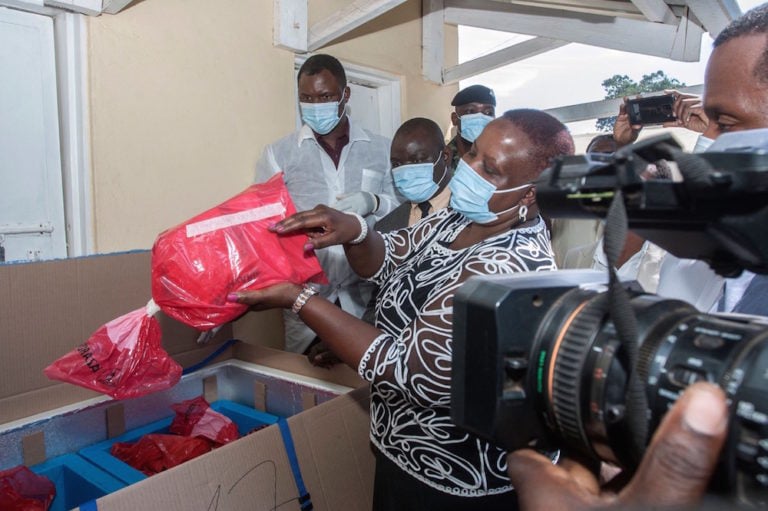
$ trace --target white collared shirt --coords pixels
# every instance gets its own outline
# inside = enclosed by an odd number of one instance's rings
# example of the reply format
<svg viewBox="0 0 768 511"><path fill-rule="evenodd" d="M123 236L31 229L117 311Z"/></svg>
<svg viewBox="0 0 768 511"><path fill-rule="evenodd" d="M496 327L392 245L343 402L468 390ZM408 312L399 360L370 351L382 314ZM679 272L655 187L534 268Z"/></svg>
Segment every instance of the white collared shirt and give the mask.
<svg viewBox="0 0 768 511"><path fill-rule="evenodd" d="M266 146L257 164L255 182L263 182L282 170L287 188L298 212L308 210L320 204L334 205L337 196L362 190L374 193L381 199L379 209L367 219L370 226L399 204L395 190L389 162L390 141L356 126L353 120L349 119L349 143L343 148L338 167L317 141L313 132L307 125L275 142ZM332 302L338 300L344 310L361 318L371 295L373 286L360 280L348 263L342 246L334 246L315 251L330 283L321 287L320 294ZM286 316L286 350L302 353L316 335L289 311Z"/></svg>

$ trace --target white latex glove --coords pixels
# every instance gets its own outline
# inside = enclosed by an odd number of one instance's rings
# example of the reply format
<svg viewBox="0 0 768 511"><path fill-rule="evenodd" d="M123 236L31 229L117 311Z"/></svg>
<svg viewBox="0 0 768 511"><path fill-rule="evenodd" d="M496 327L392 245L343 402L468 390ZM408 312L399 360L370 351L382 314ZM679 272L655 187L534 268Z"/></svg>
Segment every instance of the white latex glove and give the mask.
<svg viewBox="0 0 768 511"><path fill-rule="evenodd" d="M336 196L337 202L331 206L340 211L350 213L355 213L362 216L366 216L374 212L378 207L378 198L371 192L360 191Z"/></svg>

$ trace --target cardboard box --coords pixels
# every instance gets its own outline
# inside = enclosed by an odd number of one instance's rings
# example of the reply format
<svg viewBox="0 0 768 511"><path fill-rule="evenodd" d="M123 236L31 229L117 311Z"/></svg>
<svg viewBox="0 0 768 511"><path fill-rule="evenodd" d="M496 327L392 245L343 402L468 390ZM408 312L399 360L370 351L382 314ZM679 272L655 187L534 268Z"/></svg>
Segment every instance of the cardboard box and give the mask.
<svg viewBox="0 0 768 511"><path fill-rule="evenodd" d="M150 296L150 255L146 251L40 263L0 265L0 342L5 353L0 358L0 430L19 429L28 423L57 424L49 419L52 414L79 414L82 410L107 409L103 427L104 438L122 434L132 419L121 412L131 401L116 403L94 392L47 379L41 372L48 364L88 338L99 326L114 318L145 305ZM281 342L282 329L279 311L254 314L222 329L208 345L197 345L198 332L171 320L162 321L164 347L184 368L198 363L231 338L242 340L218 356L214 362L234 360L260 364L287 378L315 380L358 389L314 407L316 395L300 396L306 410L287 419L303 479L316 510L362 510L371 508L374 461L368 438L368 388L352 369L342 365L329 370L310 366L305 357L265 347ZM271 426L180 466L98 499L98 510L215 510L300 509L296 484L279 426ZM21 439L20 445L6 446L0 437L0 468L17 464L11 453L21 451L24 462L31 466L63 453L54 450L63 444L72 451L83 447L72 431L41 429ZM50 436L72 436L71 441L52 442ZM265 397L253 390L255 406Z"/></svg>

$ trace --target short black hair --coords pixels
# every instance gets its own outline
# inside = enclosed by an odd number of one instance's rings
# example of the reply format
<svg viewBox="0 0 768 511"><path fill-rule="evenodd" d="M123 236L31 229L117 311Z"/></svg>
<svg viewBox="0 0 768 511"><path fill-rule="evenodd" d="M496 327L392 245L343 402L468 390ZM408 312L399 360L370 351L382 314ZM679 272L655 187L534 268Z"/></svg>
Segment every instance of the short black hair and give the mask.
<svg viewBox="0 0 768 511"><path fill-rule="evenodd" d="M526 133L533 146L530 156L537 169L536 175L528 177L533 181L543 170L550 166L555 157L574 154L574 142L567 127L561 122L551 115L542 111L534 109L516 109L507 111L501 117L509 121Z"/></svg>
<svg viewBox="0 0 768 511"><path fill-rule="evenodd" d="M304 75L312 76L326 70L332 74L342 88L347 87L347 80L345 71L340 61L331 55L323 54L318 54L310 57L303 63L299 70L297 77L297 81Z"/></svg>
<svg viewBox="0 0 768 511"><path fill-rule="evenodd" d="M445 146L445 139L442 131L437 123L430 119L420 117L416 117L406 121L398 128L392 139L399 137L410 137L416 134L424 134L426 139L435 150L442 151Z"/></svg>
<svg viewBox="0 0 768 511"><path fill-rule="evenodd" d="M715 39L713 45L716 48L736 38L753 35L768 34L768 2L763 5L753 8L742 16L732 21L726 28L721 31ZM760 56L753 72L756 78L763 83L768 83L768 43L766 43Z"/></svg>

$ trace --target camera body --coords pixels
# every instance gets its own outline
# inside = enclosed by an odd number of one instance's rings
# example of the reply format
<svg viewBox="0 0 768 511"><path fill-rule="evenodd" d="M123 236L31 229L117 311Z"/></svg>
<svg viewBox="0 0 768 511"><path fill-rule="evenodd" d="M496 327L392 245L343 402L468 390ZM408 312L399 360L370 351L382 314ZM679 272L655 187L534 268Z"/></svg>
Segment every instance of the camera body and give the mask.
<svg viewBox="0 0 768 511"><path fill-rule="evenodd" d="M454 296L454 352L452 386L452 420L464 428L510 451L531 446L544 451L562 449L631 469L637 468L642 453L633 451L626 403L627 379L630 370L624 350L608 313L605 275L591 270L565 270L556 272L470 278ZM628 283L632 309L637 319L640 353L637 368L646 393L648 431L652 432L686 387L701 380L719 384L725 391L731 405L729 435L711 490L723 493L734 493L740 502L761 506L768 505L768 373L768 321L760 318L702 314L685 302L647 294Z"/></svg>
<svg viewBox="0 0 768 511"><path fill-rule="evenodd" d="M739 141L746 137L741 132L720 136L716 144L725 137L731 139L733 149L695 155L683 153L677 141L669 135L654 137L623 148L607 158L584 155L562 157L543 173L536 183L537 201L543 213L550 218L605 218L616 189L623 191L629 228L643 238L663 248L677 257L706 261L716 272L726 276L737 275L744 269L758 273L768 273L768 153L767 149L739 146ZM648 165L663 158L676 168L677 179L644 179L640 177Z"/></svg>
<svg viewBox="0 0 768 511"><path fill-rule="evenodd" d="M546 452L556 449L577 452L596 461L608 461L633 471L639 464L645 446L665 414L688 386L701 380L716 383L724 389L729 401L729 435L710 489L748 505L768 507L768 320L751 316L704 314L685 302L646 293L635 283L613 283L609 292L607 275L590 270L566 270L501 276L473 277L454 296L454 314L451 415L456 424L510 451L531 446ZM768 274L768 154L765 150L735 145L737 150L699 155L684 154L672 137L664 136L624 148L608 158L565 157L543 173L537 185L537 199L545 216L570 218L605 217L617 190L622 191L628 228L678 256L703 260L723 276L737 275L744 269ZM629 348L609 312L615 286L623 287L636 325L636 353ZM646 181L638 177L647 164L663 157L676 165L678 178ZM642 402L630 390L630 372L640 381ZM644 422L647 438L638 439L637 418Z"/></svg>
<svg viewBox="0 0 768 511"><path fill-rule="evenodd" d="M626 111L629 117L630 125L647 125L662 124L666 122L675 121L676 117L674 111L674 96L665 94L660 95L627 100L626 105Z"/></svg>

